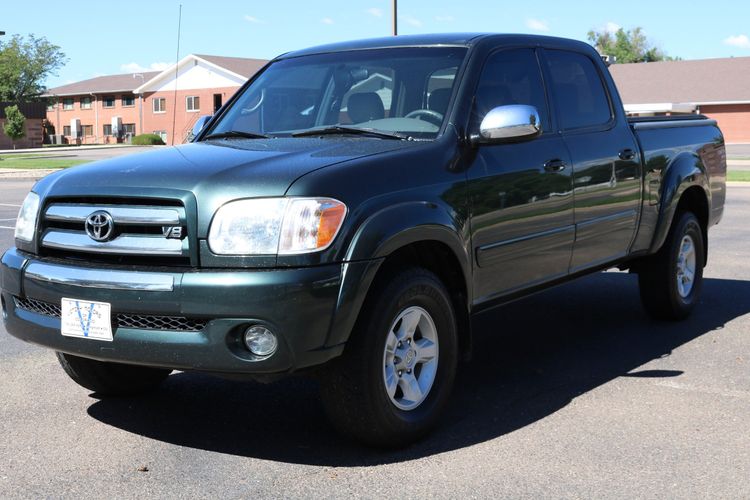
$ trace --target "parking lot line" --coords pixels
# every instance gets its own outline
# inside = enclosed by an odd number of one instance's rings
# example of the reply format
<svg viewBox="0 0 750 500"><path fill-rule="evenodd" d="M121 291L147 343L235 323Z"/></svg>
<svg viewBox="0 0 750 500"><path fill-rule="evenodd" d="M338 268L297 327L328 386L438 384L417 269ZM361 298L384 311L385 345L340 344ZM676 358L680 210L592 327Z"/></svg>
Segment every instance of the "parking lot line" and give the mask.
<svg viewBox="0 0 750 500"><path fill-rule="evenodd" d="M18 204L14 204L0 203L0 206L13 207L20 207L22 206Z"/></svg>
<svg viewBox="0 0 750 500"><path fill-rule="evenodd" d="M0 226L0 229L15 229L15 227L5 226Z"/></svg>

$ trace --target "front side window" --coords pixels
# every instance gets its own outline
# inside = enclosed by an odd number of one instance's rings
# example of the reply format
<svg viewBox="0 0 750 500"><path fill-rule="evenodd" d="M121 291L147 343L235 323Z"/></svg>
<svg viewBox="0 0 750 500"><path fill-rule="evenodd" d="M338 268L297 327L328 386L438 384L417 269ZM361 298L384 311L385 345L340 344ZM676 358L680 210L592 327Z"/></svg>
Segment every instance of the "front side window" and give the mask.
<svg viewBox="0 0 750 500"><path fill-rule="evenodd" d="M568 130L607 124L611 120L612 112L602 80L592 60L583 54L559 50L550 50L546 52L551 79L551 83L562 128Z"/></svg>
<svg viewBox="0 0 750 500"><path fill-rule="evenodd" d="M273 63L249 85L206 135L234 132L279 136L287 136L312 130L342 126L371 130L419 139L431 139L436 137L444 122L447 102L441 103L437 96L430 103L430 95L439 90L450 97L456 74L467 52L466 47L424 47L364 50L303 56L281 60Z"/></svg>
<svg viewBox="0 0 750 500"><path fill-rule="evenodd" d="M82 136L93 136L93 126L91 125L82 125Z"/></svg>
<svg viewBox="0 0 750 500"><path fill-rule="evenodd" d="M115 97L113 96L105 96L102 101L103 103L103 107L106 108L111 108L115 107Z"/></svg>
<svg viewBox="0 0 750 500"><path fill-rule="evenodd" d="M200 98L197 96L187 96L186 99L186 111L192 112L193 111L199 111L200 109Z"/></svg>
<svg viewBox="0 0 750 500"><path fill-rule="evenodd" d="M106 136L112 136L112 125L110 124L104 124L103 127L103 135Z"/></svg>
<svg viewBox="0 0 750 500"><path fill-rule="evenodd" d="M71 128L69 125L65 125L64 127L63 125L63 135L66 136L70 136L71 134Z"/></svg>
<svg viewBox="0 0 750 500"><path fill-rule="evenodd" d="M135 124L131 123L125 123L127 124L123 124L123 131L125 134L129 134L134 135L135 133Z"/></svg>
<svg viewBox="0 0 750 500"><path fill-rule="evenodd" d="M490 110L499 106L517 104L534 106L539 114L542 131L550 130L549 114L543 82L540 69L534 49L514 49L496 52L488 58L484 65L476 92L475 119L477 125Z"/></svg>
<svg viewBox="0 0 750 500"><path fill-rule="evenodd" d="M153 112L156 113L162 113L166 112L166 99L164 98L154 98L152 101L153 108Z"/></svg>
<svg viewBox="0 0 750 500"><path fill-rule="evenodd" d="M63 100L63 110L72 110L74 106L74 100L71 98L66 98L64 99Z"/></svg>
<svg viewBox="0 0 750 500"><path fill-rule="evenodd" d="M81 110L82 109L91 109L91 102L92 102L90 97L82 97L80 101Z"/></svg>
<svg viewBox="0 0 750 500"><path fill-rule="evenodd" d="M123 96L121 100L123 108L124 107L130 107L134 106L134 97L132 96Z"/></svg>

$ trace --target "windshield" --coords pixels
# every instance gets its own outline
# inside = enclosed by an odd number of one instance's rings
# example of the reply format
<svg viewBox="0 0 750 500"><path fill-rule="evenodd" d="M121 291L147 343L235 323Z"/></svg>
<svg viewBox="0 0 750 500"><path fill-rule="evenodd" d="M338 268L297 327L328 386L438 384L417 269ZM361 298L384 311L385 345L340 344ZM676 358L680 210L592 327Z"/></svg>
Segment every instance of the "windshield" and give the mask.
<svg viewBox="0 0 750 500"><path fill-rule="evenodd" d="M279 60L270 65L238 98L209 131L208 135L235 133L233 137L241 137L235 132L260 136L289 136L313 129L343 127L329 132L345 134L352 128L374 130L419 139L435 138L444 121L457 71L467 51L464 47L428 47L424 48L396 48L319 54Z"/></svg>

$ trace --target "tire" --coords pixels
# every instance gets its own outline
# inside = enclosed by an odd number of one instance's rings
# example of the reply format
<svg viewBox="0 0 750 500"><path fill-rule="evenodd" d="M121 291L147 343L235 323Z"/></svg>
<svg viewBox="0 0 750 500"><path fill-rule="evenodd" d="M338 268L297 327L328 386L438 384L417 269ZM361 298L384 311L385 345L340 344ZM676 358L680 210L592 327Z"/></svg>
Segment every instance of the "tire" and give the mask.
<svg viewBox="0 0 750 500"><path fill-rule="evenodd" d="M68 376L79 385L94 392L101 397L113 396L134 395L153 390L163 382L171 372L171 370L116 363L103 362L58 352L56 354L59 362Z"/></svg>
<svg viewBox="0 0 750 500"><path fill-rule="evenodd" d="M689 316L698 301L702 284L705 255L703 233L699 222L692 212L678 212L664 244L657 254L648 258L638 274L641 300L646 310L654 319L665 320L682 320Z"/></svg>
<svg viewBox="0 0 750 500"><path fill-rule="evenodd" d="M323 402L332 423L345 435L372 446L388 448L403 447L425 436L436 424L448 401L456 373L458 350L456 318L450 297L444 285L433 273L421 268L409 268L386 276L368 297L353 332L342 356L332 362L324 373L321 388Z"/></svg>

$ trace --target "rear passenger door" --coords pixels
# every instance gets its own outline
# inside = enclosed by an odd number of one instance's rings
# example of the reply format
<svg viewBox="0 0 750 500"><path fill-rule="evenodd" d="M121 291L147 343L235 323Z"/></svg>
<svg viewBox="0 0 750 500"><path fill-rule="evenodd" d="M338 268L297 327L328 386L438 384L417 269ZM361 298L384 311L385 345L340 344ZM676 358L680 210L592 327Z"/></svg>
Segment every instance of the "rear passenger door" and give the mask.
<svg viewBox="0 0 750 500"><path fill-rule="evenodd" d="M634 235L641 200L640 167L639 149L634 137L623 117L615 112L598 67L586 54L562 50L544 50L548 78L552 92L554 105L564 141L569 150L573 163L574 208L576 235L570 269L571 273L618 259L627 253Z"/></svg>
<svg viewBox="0 0 750 500"><path fill-rule="evenodd" d="M477 303L567 275L574 237L572 187L570 159L562 139L553 126L536 50L527 48L496 51L487 57L476 91L471 128L477 130L482 119L490 109L502 105L523 104L536 106L543 134L532 139L509 143L479 145L468 172L468 184L471 207L472 244L475 252L474 295Z"/></svg>

